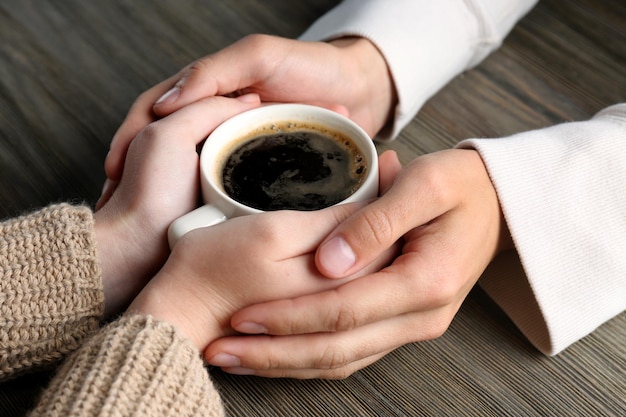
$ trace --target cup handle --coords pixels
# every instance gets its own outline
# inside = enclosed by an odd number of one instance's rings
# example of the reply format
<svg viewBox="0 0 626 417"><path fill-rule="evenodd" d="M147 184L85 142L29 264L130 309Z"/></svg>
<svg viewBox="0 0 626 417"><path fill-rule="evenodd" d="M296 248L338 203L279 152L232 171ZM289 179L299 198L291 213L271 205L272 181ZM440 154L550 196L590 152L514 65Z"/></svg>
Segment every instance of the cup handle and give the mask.
<svg viewBox="0 0 626 417"><path fill-rule="evenodd" d="M168 230L168 241L171 250L178 240L185 234L195 229L214 225L224 221L228 218L219 209L211 205L204 205L184 215L172 222Z"/></svg>

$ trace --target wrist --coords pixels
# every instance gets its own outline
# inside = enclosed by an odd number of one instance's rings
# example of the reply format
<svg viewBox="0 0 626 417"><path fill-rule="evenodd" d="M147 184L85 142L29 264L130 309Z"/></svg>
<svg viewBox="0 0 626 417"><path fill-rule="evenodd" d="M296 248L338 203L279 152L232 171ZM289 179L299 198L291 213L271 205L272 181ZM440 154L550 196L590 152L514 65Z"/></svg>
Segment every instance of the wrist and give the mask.
<svg viewBox="0 0 626 417"><path fill-rule="evenodd" d="M228 321L221 323L210 311L211 300L198 297L198 286L186 286L180 276L171 274L166 268L152 279L133 300L126 311L126 315L136 315L150 316L159 321L167 323L175 328L179 334L191 341L194 346L200 351L204 350L211 342L232 333L226 330L230 326Z"/></svg>
<svg viewBox="0 0 626 417"><path fill-rule="evenodd" d="M492 201L493 210L485 210L485 212L494 212L493 218L497 225L496 229L498 233L495 250L495 254L515 248L513 242L500 202L498 195L483 159L479 152L474 149L468 149L469 152L473 157L476 162L477 169L474 171L480 173L481 183L485 184L485 188L490 191L486 194L492 197L488 198L484 198L485 201Z"/></svg>
<svg viewBox="0 0 626 417"><path fill-rule="evenodd" d="M161 248L162 244L158 243L159 239L145 239L141 242L140 235L136 230L141 230L136 221L136 216L121 213L117 213L111 203L107 205L95 213L95 232L98 250L98 257L101 265L104 295L105 299L105 318L124 310L133 298L138 294L148 281L157 271L167 254L161 254L167 248ZM143 242L146 240L152 240L152 242Z"/></svg>
<svg viewBox="0 0 626 417"><path fill-rule="evenodd" d="M383 128L392 118L394 110L397 104L397 96L393 79L383 55L379 49L367 38L359 37L343 37L328 42L330 44L342 50L347 69L348 78L352 81L348 87L352 89L346 97L353 97L354 106L363 106L367 108L360 117L369 118L366 130L372 137Z"/></svg>

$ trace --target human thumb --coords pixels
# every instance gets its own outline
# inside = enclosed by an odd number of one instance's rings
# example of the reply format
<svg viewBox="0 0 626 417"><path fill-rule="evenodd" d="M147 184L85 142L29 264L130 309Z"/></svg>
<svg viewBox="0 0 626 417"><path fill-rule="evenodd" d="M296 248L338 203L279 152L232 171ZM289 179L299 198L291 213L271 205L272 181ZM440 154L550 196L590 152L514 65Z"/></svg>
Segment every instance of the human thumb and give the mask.
<svg viewBox="0 0 626 417"><path fill-rule="evenodd" d="M385 239L379 247L373 247L371 239L367 239L366 248L358 242L364 237L371 236L387 236L389 232L385 230L373 230L374 228L383 229L389 225L387 221L371 223L369 219L378 219L382 212L371 211L371 206L367 206L340 225L328 239L318 249L316 260L318 269L325 275L332 278L339 278L348 275L351 271L355 271L355 266L358 260L363 260L363 258L357 258L357 252L367 249L372 250L375 254L383 252L394 243ZM380 183L379 188L381 194L386 193L392 186L395 179L402 169L396 153L392 151L386 151L379 158ZM358 247L356 252L353 248L356 243Z"/></svg>

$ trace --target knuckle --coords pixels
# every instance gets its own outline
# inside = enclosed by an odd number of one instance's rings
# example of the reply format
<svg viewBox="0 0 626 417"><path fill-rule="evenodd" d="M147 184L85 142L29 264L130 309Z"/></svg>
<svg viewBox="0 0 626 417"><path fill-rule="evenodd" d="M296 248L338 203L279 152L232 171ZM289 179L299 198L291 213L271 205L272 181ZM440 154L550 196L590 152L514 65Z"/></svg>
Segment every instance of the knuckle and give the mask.
<svg viewBox="0 0 626 417"><path fill-rule="evenodd" d="M182 89L184 88L186 84L190 82L189 80L196 79L202 80L202 84L210 91L218 91L219 87L219 81L213 74L212 68L215 66L215 58L211 55L207 55L191 63L183 72L181 79L177 82L177 86Z"/></svg>
<svg viewBox="0 0 626 417"><path fill-rule="evenodd" d="M156 121L146 125L141 132L140 136L146 139L147 140L153 140L159 136L159 130L158 125L159 125L158 121Z"/></svg>
<svg viewBox="0 0 626 417"><path fill-rule="evenodd" d="M342 305L338 310L336 316L333 321L331 327L330 325L332 331L346 331L354 329L359 326L359 322L357 314L354 309L347 305Z"/></svg>
<svg viewBox="0 0 626 417"><path fill-rule="evenodd" d="M327 369L320 372L318 378L330 380L344 380L348 378L358 371L360 367L354 363L344 364L343 366L332 369Z"/></svg>
<svg viewBox="0 0 626 417"><path fill-rule="evenodd" d="M212 55L208 55L194 61L188 66L184 72L184 77L188 77L194 74L209 74L211 73L210 69L215 61L214 57Z"/></svg>
<svg viewBox="0 0 626 417"><path fill-rule="evenodd" d="M285 358L282 356L268 355L265 359L259 362L256 369L269 370L279 370L286 367L284 365Z"/></svg>
<svg viewBox="0 0 626 417"><path fill-rule="evenodd" d="M403 344L420 342L439 338L448 330L457 310L449 308L445 308L437 311L415 313L412 319L401 328L401 333L407 336L403 340Z"/></svg>
<svg viewBox="0 0 626 417"><path fill-rule="evenodd" d="M427 306L431 308L437 308L445 306L451 303L456 298L458 291L457 285L453 284L453 280L447 279L440 279L431 283L431 287L427 291Z"/></svg>
<svg viewBox="0 0 626 417"><path fill-rule="evenodd" d="M392 214L383 208L380 208L375 210L366 210L362 213L361 222L366 226L361 230L365 231L361 237L362 241L369 241L373 239L378 245L385 246L391 243L394 235L393 228Z"/></svg>
<svg viewBox="0 0 626 417"><path fill-rule="evenodd" d="M271 246L277 243L279 243L284 235L282 231L282 223L278 221L278 218L271 213L264 213L258 216L252 227L251 235L255 236L255 240L261 241L264 247Z"/></svg>
<svg viewBox="0 0 626 417"><path fill-rule="evenodd" d="M248 61L256 74L255 76L261 78L266 77L273 73L277 66L280 62L285 50L285 40L276 36L265 34L249 34L241 40L241 53L248 57Z"/></svg>
<svg viewBox="0 0 626 417"><path fill-rule="evenodd" d="M339 204L341 205L336 205L326 209L333 217L336 227L342 223L357 211L357 206L353 204Z"/></svg>
<svg viewBox="0 0 626 417"><path fill-rule="evenodd" d="M419 186L421 190L420 195L425 195L435 207L445 207L452 199L451 190L454 188L449 186L449 180L445 173L442 170L438 163L429 159L431 158L424 158L418 167L420 171L418 176L419 180Z"/></svg>
<svg viewBox="0 0 626 417"><path fill-rule="evenodd" d="M405 293L413 297L411 302L415 311L425 311L438 309L455 303L463 290L463 276L447 268L443 267L443 269L432 273L415 273L409 270L403 270L400 276L407 277L403 280Z"/></svg>
<svg viewBox="0 0 626 417"><path fill-rule="evenodd" d="M254 236L254 239L248 241L245 245L245 250L246 258L256 260L258 266L267 265L268 261L276 257L285 252L285 242L290 231L287 230L287 226L280 221L280 216L274 215L278 212L268 212L256 215L254 221L249 223L248 232L250 236ZM233 250L238 250L235 248L229 248Z"/></svg>
<svg viewBox="0 0 626 417"><path fill-rule="evenodd" d="M154 144L160 140L164 136L164 132L163 127L161 121L157 120L146 125L134 139L130 142L129 147L129 153L133 152L133 149L141 149L149 146Z"/></svg>
<svg viewBox="0 0 626 417"><path fill-rule="evenodd" d="M450 325L450 320L442 318L437 319L432 325L427 327L422 335L422 340L433 340L438 338L444 335Z"/></svg>
<svg viewBox="0 0 626 417"><path fill-rule="evenodd" d="M314 366L318 369L339 371L348 364L348 357L347 353L343 350L339 349L335 346L329 346L322 354L316 362Z"/></svg>
<svg viewBox="0 0 626 417"><path fill-rule="evenodd" d="M198 229L195 229L191 231L182 235L177 241L173 249L173 253L175 253L175 257L172 258L181 260L184 265L190 257L193 257L196 252L198 247L201 247L202 243L200 240L202 236L202 231Z"/></svg>
<svg viewBox="0 0 626 417"><path fill-rule="evenodd" d="M242 43L247 47L254 51L262 51L268 48L272 48L275 37L271 35L254 33L256 34L250 34L246 36L242 39Z"/></svg>

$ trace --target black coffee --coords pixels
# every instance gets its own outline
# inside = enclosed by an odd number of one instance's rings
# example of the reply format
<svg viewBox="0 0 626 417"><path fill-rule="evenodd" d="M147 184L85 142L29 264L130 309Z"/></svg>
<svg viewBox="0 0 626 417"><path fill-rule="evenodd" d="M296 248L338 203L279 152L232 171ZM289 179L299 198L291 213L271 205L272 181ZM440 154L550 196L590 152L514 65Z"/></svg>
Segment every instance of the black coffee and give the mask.
<svg viewBox="0 0 626 417"><path fill-rule="evenodd" d="M316 210L333 205L345 199L357 190L367 174L367 168L364 156L350 139L342 137L332 138L315 131L294 131L263 135L250 140L235 150L226 161L223 171L223 184L226 192L234 199L246 205L265 211L288 209L299 210Z"/></svg>

